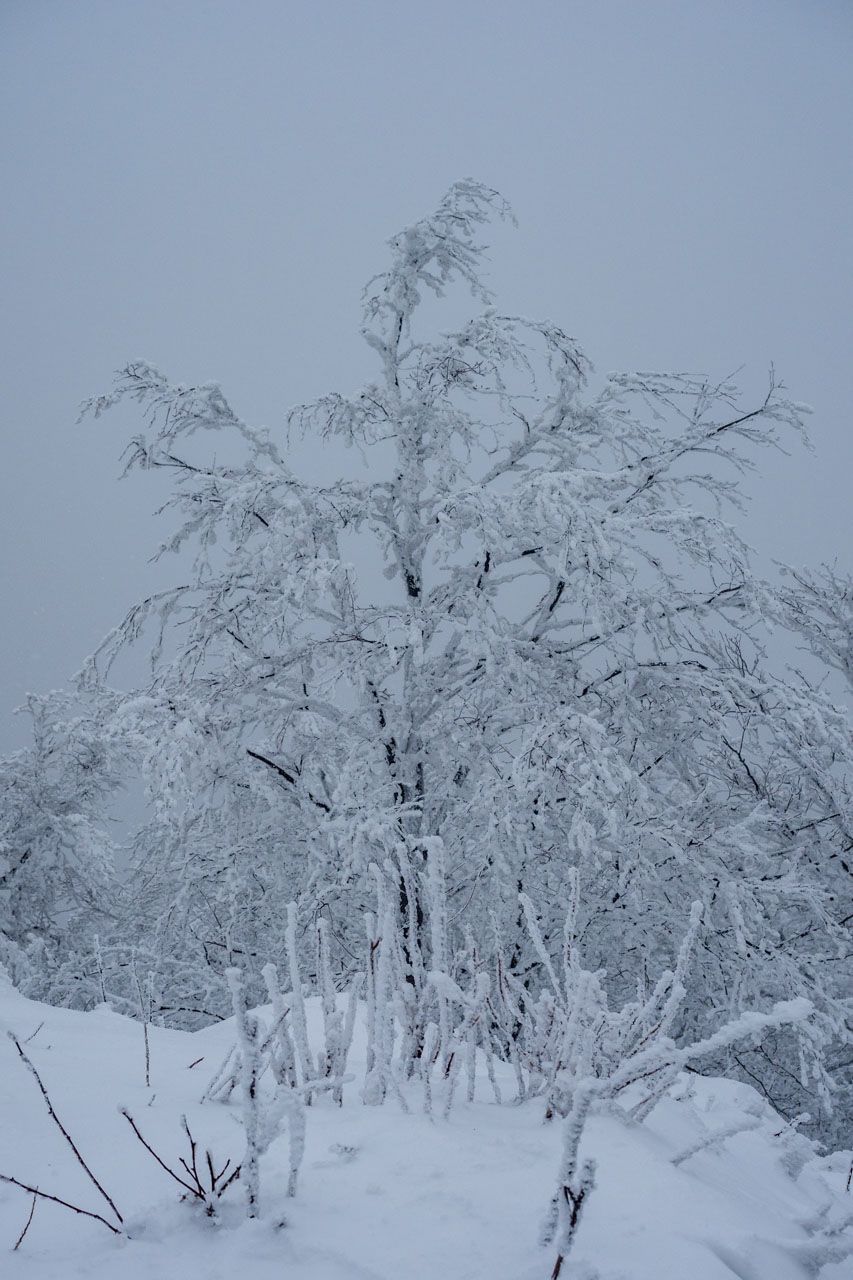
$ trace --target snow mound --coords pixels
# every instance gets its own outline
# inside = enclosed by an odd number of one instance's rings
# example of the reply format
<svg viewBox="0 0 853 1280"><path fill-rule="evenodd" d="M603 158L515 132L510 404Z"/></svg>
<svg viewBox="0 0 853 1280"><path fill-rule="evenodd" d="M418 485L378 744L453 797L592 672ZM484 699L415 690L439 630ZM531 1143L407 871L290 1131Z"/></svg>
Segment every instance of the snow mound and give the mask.
<svg viewBox="0 0 853 1280"><path fill-rule="evenodd" d="M14 1251L34 1198L9 1182L0 1182L0 1274L36 1280L150 1280L224 1280L239 1274L265 1280L548 1280L554 1265L554 1250L537 1242L555 1185L561 1145L561 1121L544 1121L542 1100L496 1106L485 1088L479 1101L457 1100L447 1120L423 1115L420 1095L413 1090L407 1115L393 1099L376 1108L361 1104L364 1040L355 1038L342 1108L323 1095L308 1109L307 1144L297 1195L287 1198L288 1142L277 1140L262 1160L261 1219L247 1222L241 1181L228 1188L218 1223L209 1221L136 1138L120 1108L126 1108L151 1147L178 1173L190 1155L182 1115L202 1152L210 1149L216 1167L241 1160L245 1141L236 1105L199 1101L235 1038L230 1021L193 1034L150 1028L150 1086L146 1086L143 1028L104 1007L86 1014L36 1004L0 980L0 1029L12 1032L41 1077L58 1117L124 1219L124 1234L114 1235L100 1223L40 1198L18 1251ZM848 1188L851 1153L822 1157L752 1089L730 1081L683 1074L676 1088L641 1125L614 1111L591 1116L581 1151L597 1161L596 1182L560 1280L825 1280L849 1280L853 1194ZM36 1081L9 1035L0 1036L0 1173L112 1220L109 1209L49 1114ZM310 1031L319 1013L309 1001ZM513 1097L508 1076L503 1096Z"/></svg>

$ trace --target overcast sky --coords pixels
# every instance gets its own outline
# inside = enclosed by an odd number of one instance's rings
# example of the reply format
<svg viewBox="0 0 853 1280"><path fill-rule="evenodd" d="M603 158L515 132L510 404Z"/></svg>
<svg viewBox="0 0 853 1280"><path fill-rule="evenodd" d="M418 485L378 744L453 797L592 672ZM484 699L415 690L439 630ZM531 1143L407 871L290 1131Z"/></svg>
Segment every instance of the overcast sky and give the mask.
<svg viewBox="0 0 853 1280"><path fill-rule="evenodd" d="M74 426L80 401L109 387L115 368L141 355L181 382L217 380L244 418L276 428L290 405L331 389L356 387L373 369L357 333L361 285L384 264L384 239L428 210L454 179L469 175L498 188L513 204L520 226L492 232L492 278L502 310L555 319L579 339L599 369L677 369L723 376L743 364L745 384L762 392L771 361L795 398L813 404L816 456L763 457L747 531L763 558L853 567L853 447L850 424L853 336L853 4L845 0L219 0L0 0L0 240L2 255L3 466L0 475L1 580L0 751L26 742L26 723L10 714L26 693L61 686L133 601L169 575L146 561L166 529L151 516L162 493L144 477L118 483L118 457L134 425L126 413Z"/></svg>

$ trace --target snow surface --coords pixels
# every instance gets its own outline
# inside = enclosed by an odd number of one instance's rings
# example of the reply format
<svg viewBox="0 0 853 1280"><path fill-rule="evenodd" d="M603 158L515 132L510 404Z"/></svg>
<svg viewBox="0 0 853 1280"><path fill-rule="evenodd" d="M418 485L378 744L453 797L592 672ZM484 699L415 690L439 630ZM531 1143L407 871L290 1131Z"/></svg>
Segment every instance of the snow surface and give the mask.
<svg viewBox="0 0 853 1280"><path fill-rule="evenodd" d="M544 1121L542 1100L495 1105L485 1078L472 1104L460 1088L448 1120L423 1115L421 1091L412 1085L407 1115L393 1098L380 1107L363 1106L358 1093L364 1070L364 1038L356 1033L342 1109L323 1096L309 1108L306 1153L295 1198L287 1199L288 1138L278 1138L261 1162L262 1219L247 1222L242 1184L230 1188L217 1225L198 1211L137 1141L118 1108L126 1106L153 1147L174 1167L187 1148L179 1117L218 1160L242 1158L244 1139L237 1105L199 1101L234 1038L234 1024L225 1022L193 1034L151 1027L151 1087L146 1089L143 1027L102 1007L90 1014L49 1007L25 999L0 977L0 1171L94 1212L109 1212L48 1114L43 1098L5 1030L14 1031L40 1074L58 1115L121 1212L130 1238L112 1236L103 1226L40 1199L28 1232L14 1253L33 1199L14 1186L0 1182L0 1276L41 1280L224 1280L239 1276L268 1280L548 1280L555 1261L555 1249L537 1243L560 1163L561 1123ZM840 1260L853 1216L853 1192L846 1191L851 1153L820 1158L750 1088L729 1081L688 1076L641 1126L612 1113L592 1115L581 1149L597 1161L598 1176L560 1280L802 1280L851 1280L853 1260ZM319 1031L319 1010L309 1001L309 1030ZM514 1096L510 1074L500 1081L505 1099Z"/></svg>

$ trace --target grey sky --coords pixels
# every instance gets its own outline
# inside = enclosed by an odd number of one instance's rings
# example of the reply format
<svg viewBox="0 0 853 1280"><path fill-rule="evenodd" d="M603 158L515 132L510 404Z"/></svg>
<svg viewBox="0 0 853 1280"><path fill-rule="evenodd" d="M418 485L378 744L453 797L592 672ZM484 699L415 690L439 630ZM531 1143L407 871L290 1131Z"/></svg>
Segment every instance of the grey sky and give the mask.
<svg viewBox="0 0 853 1280"><path fill-rule="evenodd" d="M165 528L150 517L163 491L141 477L118 484L118 456L133 425L126 417L74 425L80 400L108 388L114 368L144 355L177 381L218 380L242 416L275 427L289 404L362 381L371 358L357 336L360 287L383 264L384 238L430 208L452 180L467 174L499 188L515 207L520 226L494 229L492 282L503 309L556 319L580 340L598 367L678 369L724 375L745 362L744 382L759 393L772 360L795 398L812 403L816 456L764 457L747 532L765 555L803 564L831 558L851 567L853 447L849 425L853 263L853 7L844 0L411 0L84 0L3 0L0 4L0 243L2 250L3 467L0 476L0 533L3 616L0 674L0 751L26 741L26 724L9 713L26 693L61 685L132 601L165 576L146 562Z"/></svg>

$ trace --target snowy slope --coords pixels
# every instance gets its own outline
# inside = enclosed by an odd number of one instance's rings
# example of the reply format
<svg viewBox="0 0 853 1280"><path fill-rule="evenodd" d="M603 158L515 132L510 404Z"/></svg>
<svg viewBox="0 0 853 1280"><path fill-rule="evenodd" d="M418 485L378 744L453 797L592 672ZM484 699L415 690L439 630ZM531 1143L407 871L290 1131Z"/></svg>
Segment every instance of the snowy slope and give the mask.
<svg viewBox="0 0 853 1280"><path fill-rule="evenodd" d="M151 1028L151 1088L146 1088L142 1027L104 1009L82 1014L28 1002L0 978L0 1172L110 1218L110 1212L50 1118L37 1084L4 1030L13 1030L37 1069L60 1118L124 1218L127 1236L114 1236L100 1224L40 1199L21 1247L12 1253L33 1199L15 1186L0 1182L0 1275L38 1280L171 1280L221 1280L244 1275L263 1280L548 1280L555 1250L537 1243L554 1184L561 1142L560 1122L544 1122L542 1101L495 1106L485 1081L480 1101L456 1099L448 1120L424 1116L420 1092L413 1087L408 1115L393 1100L368 1108L358 1098L364 1043L355 1037L342 1109L323 1097L309 1108L306 1152L295 1199L287 1199L287 1139L278 1139L262 1161L262 1219L245 1221L242 1183L233 1184L218 1225L180 1198L181 1190L142 1148L117 1108L127 1107L150 1144L175 1168L188 1147L179 1122L183 1113L201 1147L210 1147L217 1162L242 1159L244 1139L235 1105L198 1101L235 1037L230 1022L193 1034ZM747 1086L692 1076L640 1126L613 1115L594 1115L585 1134L584 1151L598 1161L597 1186L586 1204L575 1247L561 1274L570 1280L776 1280L851 1280L853 1261L840 1259L848 1231L832 1229L853 1214L849 1152L820 1159ZM505 1098L514 1096L510 1077L501 1082Z"/></svg>

